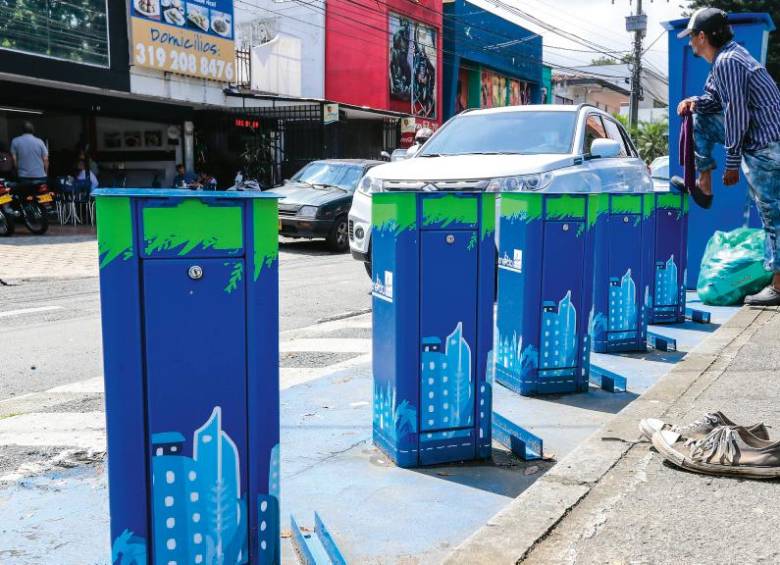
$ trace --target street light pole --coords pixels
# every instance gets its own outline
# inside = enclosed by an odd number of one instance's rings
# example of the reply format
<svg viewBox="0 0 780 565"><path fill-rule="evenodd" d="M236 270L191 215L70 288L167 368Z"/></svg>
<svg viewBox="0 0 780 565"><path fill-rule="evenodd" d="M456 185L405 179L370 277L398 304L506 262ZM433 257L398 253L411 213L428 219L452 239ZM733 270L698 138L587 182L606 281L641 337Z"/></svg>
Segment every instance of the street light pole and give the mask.
<svg viewBox="0 0 780 565"><path fill-rule="evenodd" d="M630 111L629 122L632 128L638 126L638 119L639 105L641 98L642 46L642 42L647 25L647 20L642 11L642 0L637 0L637 9L635 17L629 16L627 19L627 27L628 31L634 31L635 35L634 44L633 69L631 83Z"/></svg>

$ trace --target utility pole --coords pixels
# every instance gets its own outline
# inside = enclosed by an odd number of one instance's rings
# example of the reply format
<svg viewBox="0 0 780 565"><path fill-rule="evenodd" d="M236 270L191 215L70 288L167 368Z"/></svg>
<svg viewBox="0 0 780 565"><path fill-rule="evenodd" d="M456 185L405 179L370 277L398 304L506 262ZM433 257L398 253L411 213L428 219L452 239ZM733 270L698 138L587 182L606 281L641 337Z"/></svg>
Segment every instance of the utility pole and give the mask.
<svg viewBox="0 0 780 565"><path fill-rule="evenodd" d="M642 69L642 43L647 27L647 16L642 11L642 0L637 0L637 9L635 15L630 15L626 17L626 27L627 31L635 33L634 44L633 67L632 72L629 122L631 127L635 127L638 123L639 104L642 99L641 75Z"/></svg>

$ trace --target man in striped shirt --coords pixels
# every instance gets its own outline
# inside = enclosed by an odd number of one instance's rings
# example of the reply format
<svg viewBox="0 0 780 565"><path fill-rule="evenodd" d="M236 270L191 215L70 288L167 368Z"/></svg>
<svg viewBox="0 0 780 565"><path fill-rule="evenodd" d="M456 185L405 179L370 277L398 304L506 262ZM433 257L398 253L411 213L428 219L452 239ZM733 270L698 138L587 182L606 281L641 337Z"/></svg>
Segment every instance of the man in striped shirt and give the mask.
<svg viewBox="0 0 780 565"><path fill-rule="evenodd" d="M716 166L711 152L716 144L723 144L726 150L726 162L723 184L730 187L739 181L740 165L745 173L766 234L765 268L773 273L772 283L758 294L746 297L745 303L755 305L780 305L780 91L765 67L755 60L746 49L736 43L725 12L710 7L695 11L686 29L678 37L690 36L690 44L695 55L705 58L713 66L704 87L704 95L683 100L678 107L679 115L694 112L694 133L696 152L696 169L700 172L696 188L708 198L712 198L711 172Z"/></svg>

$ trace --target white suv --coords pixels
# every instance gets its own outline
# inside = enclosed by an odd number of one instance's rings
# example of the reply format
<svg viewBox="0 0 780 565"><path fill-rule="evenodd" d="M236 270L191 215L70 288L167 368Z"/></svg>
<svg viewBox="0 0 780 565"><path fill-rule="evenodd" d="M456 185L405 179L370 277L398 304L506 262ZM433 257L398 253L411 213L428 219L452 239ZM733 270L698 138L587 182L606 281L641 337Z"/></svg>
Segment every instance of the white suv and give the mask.
<svg viewBox="0 0 780 565"><path fill-rule="evenodd" d="M354 258L364 262L370 276L371 246L371 193L388 190L447 190L538 191L568 193L587 192L648 192L653 190L652 181L625 129L611 115L592 106L584 105L530 105L466 111L452 118L410 159L381 165L370 170L362 179L355 194L349 216L350 249Z"/></svg>

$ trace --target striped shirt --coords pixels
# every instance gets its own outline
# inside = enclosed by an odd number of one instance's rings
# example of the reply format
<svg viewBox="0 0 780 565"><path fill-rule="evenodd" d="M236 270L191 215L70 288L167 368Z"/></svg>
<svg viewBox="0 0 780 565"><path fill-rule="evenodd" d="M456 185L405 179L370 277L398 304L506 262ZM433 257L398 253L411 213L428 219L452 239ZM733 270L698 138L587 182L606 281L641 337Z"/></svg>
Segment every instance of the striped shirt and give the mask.
<svg viewBox="0 0 780 565"><path fill-rule="evenodd" d="M753 58L748 51L733 40L722 47L717 55L706 81L704 95L692 98L696 101L695 112L700 113L724 113L726 160L726 169L739 169L743 151L752 152L764 148L773 142L780 141L780 91L765 67Z"/></svg>

